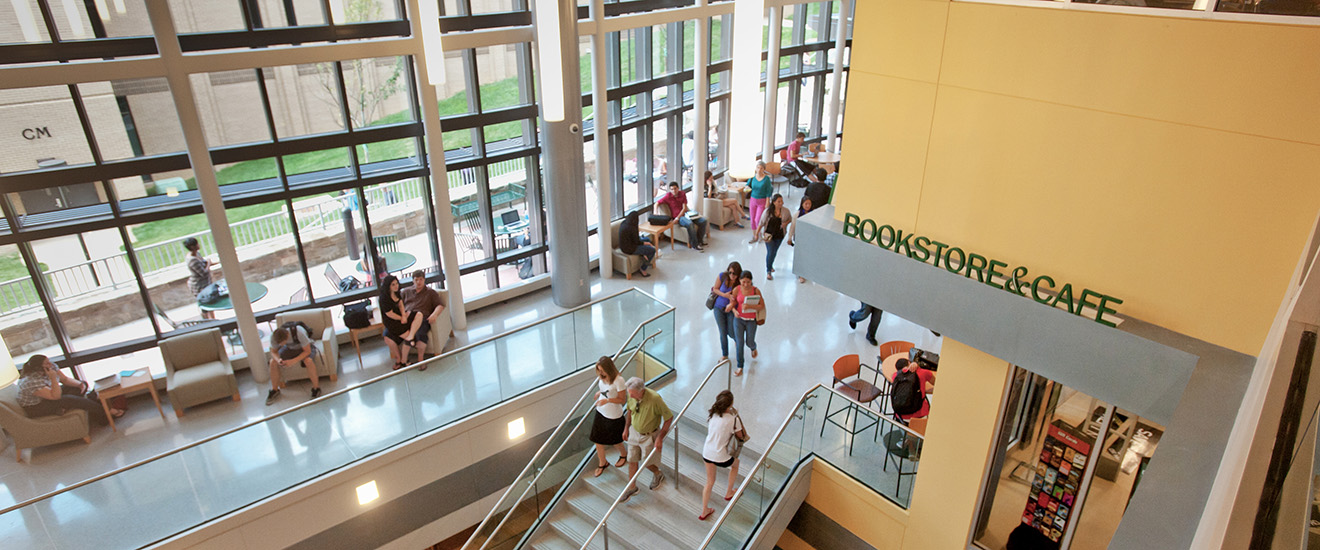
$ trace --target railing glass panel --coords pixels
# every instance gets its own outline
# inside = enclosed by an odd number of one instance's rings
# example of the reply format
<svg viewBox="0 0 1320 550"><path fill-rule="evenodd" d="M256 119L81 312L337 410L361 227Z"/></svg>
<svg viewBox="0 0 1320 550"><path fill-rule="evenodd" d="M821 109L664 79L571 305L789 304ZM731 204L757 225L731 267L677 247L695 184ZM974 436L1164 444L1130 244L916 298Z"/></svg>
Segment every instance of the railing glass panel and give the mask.
<svg viewBox="0 0 1320 550"><path fill-rule="evenodd" d="M647 334L662 330L655 349L669 349L668 364L672 365L673 332L673 308L634 288L427 361L425 373L415 367L394 372L165 454L92 479L56 493L11 507L0 514L0 540L5 548L77 548L94 547L134 548L147 545L244 507L357 460L385 450L587 367L591 369L599 355L616 353L625 343L634 347Z"/></svg>
<svg viewBox="0 0 1320 550"><path fill-rule="evenodd" d="M732 503L722 512L703 548L722 549L739 549L744 547L771 507L796 468L810 458L824 460L904 509L910 504L923 438L895 421L891 415L881 415L874 409L858 403L826 387L819 385L806 393L774 437L762 460L755 466Z"/></svg>
<svg viewBox="0 0 1320 550"><path fill-rule="evenodd" d="M565 419L553 433L471 537L464 548L473 549L508 549L517 547L520 540L537 527L545 512L552 507L565 483L577 473L584 458L595 450L589 438L592 425L591 421L597 387L593 380L584 390L583 396L566 415ZM614 361L624 378L639 376L652 383L673 370L674 330L673 308L641 326L623 347L609 351L610 356L620 351ZM652 306L640 303L635 305L650 311ZM608 316L602 313L592 319Z"/></svg>

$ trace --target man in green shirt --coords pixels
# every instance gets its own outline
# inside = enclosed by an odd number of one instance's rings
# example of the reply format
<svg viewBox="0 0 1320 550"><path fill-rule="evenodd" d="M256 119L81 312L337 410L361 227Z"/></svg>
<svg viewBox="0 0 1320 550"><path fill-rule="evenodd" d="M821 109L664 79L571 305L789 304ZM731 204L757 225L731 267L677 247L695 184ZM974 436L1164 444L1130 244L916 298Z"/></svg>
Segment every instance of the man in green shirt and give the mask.
<svg viewBox="0 0 1320 550"><path fill-rule="evenodd" d="M625 430L627 435L629 479L633 478L638 472L638 463L649 456L644 466L653 472L653 479L648 488L653 490L659 487L665 478L658 465L664 440L673 422L673 414L659 394L646 388L642 378L632 377L625 384L629 398L626 403ZM627 500L639 491L634 483L626 489L621 502ZM653 448L655 453L651 454Z"/></svg>

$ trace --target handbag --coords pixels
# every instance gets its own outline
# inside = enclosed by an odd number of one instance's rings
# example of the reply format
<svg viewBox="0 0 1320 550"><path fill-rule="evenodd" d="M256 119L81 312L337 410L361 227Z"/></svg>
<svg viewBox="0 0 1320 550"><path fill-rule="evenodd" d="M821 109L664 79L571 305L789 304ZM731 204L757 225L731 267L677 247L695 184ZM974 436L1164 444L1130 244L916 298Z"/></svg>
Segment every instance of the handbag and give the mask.
<svg viewBox="0 0 1320 550"><path fill-rule="evenodd" d="M650 213L647 217L647 222L652 225L659 226L665 226L670 224L674 219L670 216L665 216L665 215Z"/></svg>
<svg viewBox="0 0 1320 550"><path fill-rule="evenodd" d="M742 423L740 415L735 414L734 426L734 430L726 444L726 450L730 456L730 460L737 459L745 443L750 438L746 433L745 426L739 427ZM741 438L739 435L740 431L742 434Z"/></svg>
<svg viewBox="0 0 1320 550"><path fill-rule="evenodd" d="M713 290L709 295L705 302L705 305L708 310L713 310L718 297L718 296Z"/></svg>

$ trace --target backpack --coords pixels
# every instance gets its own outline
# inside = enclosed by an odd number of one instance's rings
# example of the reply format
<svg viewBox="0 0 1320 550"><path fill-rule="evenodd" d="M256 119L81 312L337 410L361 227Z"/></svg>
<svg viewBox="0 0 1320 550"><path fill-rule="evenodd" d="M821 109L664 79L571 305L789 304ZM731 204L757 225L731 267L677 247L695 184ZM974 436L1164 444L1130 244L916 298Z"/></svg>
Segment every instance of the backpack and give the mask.
<svg viewBox="0 0 1320 550"><path fill-rule="evenodd" d="M353 276L348 276L341 279L338 284L340 292L345 292L357 289L362 288L363 283Z"/></svg>
<svg viewBox="0 0 1320 550"><path fill-rule="evenodd" d="M369 301L362 301L344 305L343 319L346 327L353 329L360 329L365 328L371 325L371 315Z"/></svg>
<svg viewBox="0 0 1320 550"><path fill-rule="evenodd" d="M209 304L217 301L224 296L218 283L211 283L204 287L197 295L197 302L204 304Z"/></svg>
<svg viewBox="0 0 1320 550"><path fill-rule="evenodd" d="M898 415L909 415L920 411L924 403L924 391L922 391L920 378L916 372L900 371L895 375L891 393L891 399L893 410Z"/></svg>

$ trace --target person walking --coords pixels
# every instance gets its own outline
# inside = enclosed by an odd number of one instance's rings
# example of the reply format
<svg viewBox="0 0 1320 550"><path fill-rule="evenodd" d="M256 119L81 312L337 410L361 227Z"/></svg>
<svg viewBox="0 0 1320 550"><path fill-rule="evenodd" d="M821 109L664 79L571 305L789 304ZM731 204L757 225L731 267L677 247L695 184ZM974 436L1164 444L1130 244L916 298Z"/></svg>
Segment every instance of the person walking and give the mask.
<svg viewBox="0 0 1320 550"><path fill-rule="evenodd" d="M90 422L99 426L106 426L109 421L101 404L86 396L91 387L87 381L78 381L64 374L46 355L32 355L22 368L17 401L27 417L32 418L62 414L65 410L78 409L85 411ZM116 418L121 417L125 411L114 407L109 413Z"/></svg>
<svg viewBox="0 0 1320 550"><path fill-rule="evenodd" d="M652 471L653 475L649 488L653 490L657 489L665 478L658 465L665 437L672 426L674 415L658 393L646 387L642 379L638 377L631 377L625 385L628 396L626 404L626 420L629 476L630 482L638 472L639 462L646 461L642 466ZM628 500L640 490L631 481L623 494L620 502Z"/></svg>
<svg viewBox="0 0 1320 550"><path fill-rule="evenodd" d="M639 211L634 211L627 214L619 227L619 249L625 254L642 256L643 262L639 270L640 275L644 277L650 276L647 270L652 264L657 252L656 247L643 241L639 231Z"/></svg>
<svg viewBox="0 0 1320 550"><path fill-rule="evenodd" d="M735 322L733 313L727 309L733 297L733 291L738 286L742 268L738 261L730 262L725 272L718 274L717 279L710 291L717 296L712 309L720 338L721 359L728 359L728 339L732 337Z"/></svg>
<svg viewBox="0 0 1320 550"><path fill-rule="evenodd" d="M768 199L773 191L771 176L766 172L764 161L759 161L756 165L756 175L747 182L750 190L749 208L752 227L758 227L761 220L761 215L766 208ZM755 243L757 239L755 235L748 243Z"/></svg>
<svg viewBox="0 0 1320 550"><path fill-rule="evenodd" d="M770 205L762 216L762 220L755 233L755 237L765 241L766 249L766 280L773 280L774 262L781 246L786 238L791 243L793 239L795 226L793 213L784 206L782 194L774 194Z"/></svg>
<svg viewBox="0 0 1320 550"><path fill-rule="evenodd" d="M406 359L415 343L415 337L424 320L419 311L406 312L399 292L400 286L396 276L387 273L381 282L379 300L381 308L385 340L395 361L393 370L397 370L407 365Z"/></svg>
<svg viewBox="0 0 1320 550"><path fill-rule="evenodd" d="M606 446L614 446L620 453L620 457L614 467L623 467L627 461L627 451L624 444L624 438L626 423L623 406L627 399L625 384L612 359L608 356L603 356L598 359L595 369L597 376L598 393L595 403L595 413L589 438L595 445L598 461L598 465L593 475L598 478L609 465L606 454Z"/></svg>
<svg viewBox="0 0 1320 550"><path fill-rule="evenodd" d="M849 325L851 329L855 329L858 323L869 318L869 321L866 333L866 339L870 344L878 346L878 342L875 337L877 330L882 318L883 310L862 302L861 307L857 310L849 312Z"/></svg>
<svg viewBox="0 0 1320 550"><path fill-rule="evenodd" d="M762 321L758 321L758 312L763 311L765 307L761 293L752 283L753 275L750 271L743 271L740 276L739 285L734 291L733 298L725 310L733 312L735 317L734 339L737 347L735 376L741 376L744 368L744 344L750 349L752 358L756 358L758 354L755 339L757 328Z"/></svg>
<svg viewBox="0 0 1320 550"><path fill-rule="evenodd" d="M735 494L735 486L739 468L739 457L730 452L731 439L736 438L740 441L746 441L747 435L737 410L733 408L734 397L731 391L725 390L719 393L708 413L708 430L701 455L705 463L706 479L702 495L702 510L698 519L703 521L716 511L709 506L710 497L717 475L717 468L730 468L726 492L724 499L729 502Z"/></svg>
<svg viewBox="0 0 1320 550"><path fill-rule="evenodd" d="M267 406L272 405L280 395L283 384L280 368L286 365L300 364L307 369L312 385L310 392L311 400L319 397L321 391L315 357L319 356L311 342L310 336L299 326L295 325L291 328L287 325L275 329L272 333L270 341L270 351L271 357L269 364L271 389L269 391L265 402Z"/></svg>

